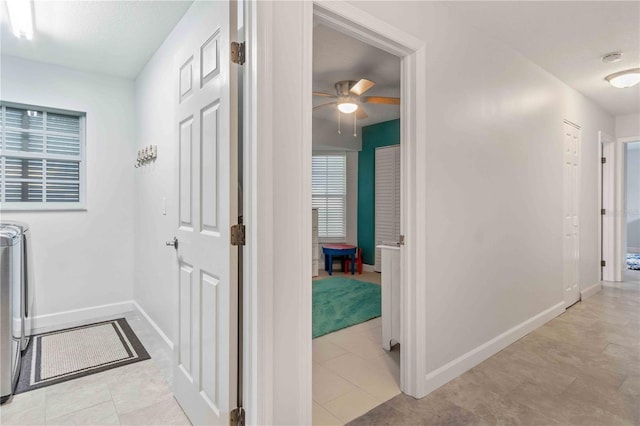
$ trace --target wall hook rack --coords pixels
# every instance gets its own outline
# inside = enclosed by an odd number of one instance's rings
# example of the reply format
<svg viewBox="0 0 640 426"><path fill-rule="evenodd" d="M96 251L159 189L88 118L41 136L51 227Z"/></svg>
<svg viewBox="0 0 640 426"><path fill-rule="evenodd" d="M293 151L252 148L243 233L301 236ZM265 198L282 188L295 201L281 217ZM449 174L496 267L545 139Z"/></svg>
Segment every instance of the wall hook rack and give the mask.
<svg viewBox="0 0 640 426"><path fill-rule="evenodd" d="M157 157L157 145L150 145L138 150L137 160L136 158L135 168L138 168L156 159Z"/></svg>

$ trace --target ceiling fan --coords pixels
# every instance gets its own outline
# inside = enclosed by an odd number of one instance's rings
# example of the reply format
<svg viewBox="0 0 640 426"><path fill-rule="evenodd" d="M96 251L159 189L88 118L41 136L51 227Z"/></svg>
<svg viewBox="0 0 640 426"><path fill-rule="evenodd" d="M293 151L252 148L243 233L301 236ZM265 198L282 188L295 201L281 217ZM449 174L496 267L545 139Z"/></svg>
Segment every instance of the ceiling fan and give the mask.
<svg viewBox="0 0 640 426"><path fill-rule="evenodd" d="M339 111L346 114L355 113L355 118L360 119L364 119L369 117L360 104L365 103L379 104L400 105L400 99L395 97L384 97L378 96L360 97L366 92L374 86L375 82L365 79L360 79L359 81L345 80L335 83L336 95L323 92L313 92L313 96L328 97L338 99L335 101L326 103L313 107L314 111L324 107L336 105Z"/></svg>

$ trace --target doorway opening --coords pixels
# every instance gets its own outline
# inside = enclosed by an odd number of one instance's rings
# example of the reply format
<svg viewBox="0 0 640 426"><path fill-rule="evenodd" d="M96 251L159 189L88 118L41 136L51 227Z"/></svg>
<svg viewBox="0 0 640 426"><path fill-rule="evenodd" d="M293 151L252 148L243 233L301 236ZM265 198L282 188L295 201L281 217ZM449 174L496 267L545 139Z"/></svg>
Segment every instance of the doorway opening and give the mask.
<svg viewBox="0 0 640 426"><path fill-rule="evenodd" d="M601 133L602 164L601 183L601 222L602 280L606 282L635 281L640 283L640 226L640 200L639 202L640 173L638 166L640 154L640 137L623 138L615 140Z"/></svg>
<svg viewBox="0 0 640 426"><path fill-rule="evenodd" d="M332 28L315 19L313 30L313 66L312 167L312 302L313 424L346 423L400 393L400 334L399 253L401 210L401 140L400 129L401 59L396 56Z"/></svg>
<svg viewBox="0 0 640 426"><path fill-rule="evenodd" d="M624 281L633 281L640 282L640 141L630 142L624 144L624 169L623 174L624 180L623 193L624 197L623 234L624 239L623 247L625 255L625 261L623 277Z"/></svg>

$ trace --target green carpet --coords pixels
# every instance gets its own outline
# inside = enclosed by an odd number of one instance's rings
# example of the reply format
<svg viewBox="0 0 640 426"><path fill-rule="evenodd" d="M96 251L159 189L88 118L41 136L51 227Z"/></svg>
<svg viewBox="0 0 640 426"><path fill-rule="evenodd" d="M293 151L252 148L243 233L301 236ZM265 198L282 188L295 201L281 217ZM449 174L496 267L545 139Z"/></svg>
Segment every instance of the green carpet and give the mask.
<svg viewBox="0 0 640 426"><path fill-rule="evenodd" d="M348 278L338 277L333 277L325 279L313 281L313 322L312 330L314 338L381 316L381 286Z"/></svg>

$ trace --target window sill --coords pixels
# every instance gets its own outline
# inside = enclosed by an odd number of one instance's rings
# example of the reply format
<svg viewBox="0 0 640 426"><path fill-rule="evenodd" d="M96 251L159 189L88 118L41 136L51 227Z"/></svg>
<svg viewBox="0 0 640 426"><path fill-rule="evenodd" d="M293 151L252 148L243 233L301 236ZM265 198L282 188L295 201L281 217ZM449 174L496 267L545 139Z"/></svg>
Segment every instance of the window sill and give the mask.
<svg viewBox="0 0 640 426"><path fill-rule="evenodd" d="M8 203L0 203L0 211L3 212L82 212L88 210L86 206L82 205L61 205L57 204L55 205L35 205L27 206L18 204Z"/></svg>

